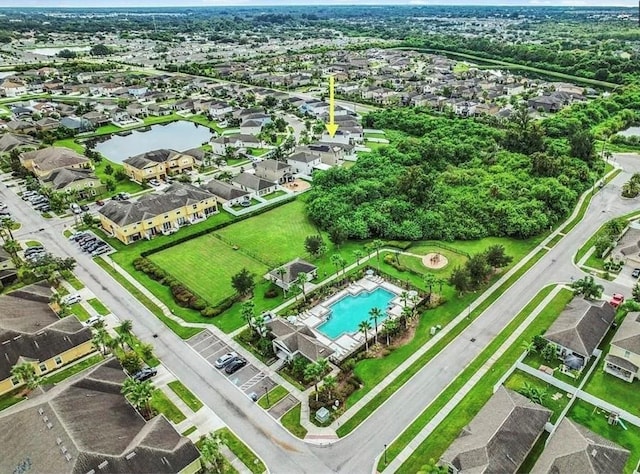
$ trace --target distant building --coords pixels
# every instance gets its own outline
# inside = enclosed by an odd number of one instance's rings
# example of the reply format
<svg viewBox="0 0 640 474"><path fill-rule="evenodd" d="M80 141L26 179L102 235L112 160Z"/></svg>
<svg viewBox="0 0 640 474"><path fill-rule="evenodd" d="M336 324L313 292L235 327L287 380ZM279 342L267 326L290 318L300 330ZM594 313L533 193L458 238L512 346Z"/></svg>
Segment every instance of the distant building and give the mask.
<svg viewBox="0 0 640 474"><path fill-rule="evenodd" d="M609 352L605 359L604 371L608 373L628 382L633 382L635 378L640 378L640 312L629 312L621 323L612 339Z"/></svg>
<svg viewBox="0 0 640 474"><path fill-rule="evenodd" d="M33 172L36 176L41 179L47 178L51 173L62 168L77 169L87 169L91 168L91 162L87 157L67 148L59 147L51 147L22 153L19 158L22 165L28 170Z"/></svg>
<svg viewBox="0 0 640 474"><path fill-rule="evenodd" d="M125 171L130 178L135 181L140 182L146 181L152 179L166 179L168 176L192 170L196 167L196 159L191 155L168 149L160 149L147 152L125 159L123 163Z"/></svg>

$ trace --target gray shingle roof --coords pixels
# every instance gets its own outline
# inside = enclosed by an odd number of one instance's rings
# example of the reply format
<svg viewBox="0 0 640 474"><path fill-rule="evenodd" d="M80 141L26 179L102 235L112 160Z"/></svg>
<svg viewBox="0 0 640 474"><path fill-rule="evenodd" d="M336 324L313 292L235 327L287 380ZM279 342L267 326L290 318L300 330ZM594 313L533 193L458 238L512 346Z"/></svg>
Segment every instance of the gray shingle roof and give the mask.
<svg viewBox="0 0 640 474"><path fill-rule="evenodd" d="M576 353L581 355L588 359L593 353L607 332L615 317L615 309L605 301L590 302L582 298L574 298L567 306L544 335L546 339L569 349Z"/></svg>
<svg viewBox="0 0 640 474"><path fill-rule="evenodd" d="M181 153L174 150L166 149L160 149L156 150L150 151L125 159L123 162L137 169L142 169L172 160Z"/></svg>
<svg viewBox="0 0 640 474"><path fill-rule="evenodd" d="M46 182L50 182L54 190L62 189L76 181L79 181L87 179L93 179L98 180L92 169L78 169L62 168L51 173L45 180Z"/></svg>
<svg viewBox="0 0 640 474"><path fill-rule="evenodd" d="M334 350L325 345L316 339L316 337L311 330L306 325L296 326L283 319L277 318L265 323L272 333L280 343L288 348L292 354L298 351L308 359L315 362L320 358L327 358L333 354Z"/></svg>
<svg viewBox="0 0 640 474"><path fill-rule="evenodd" d="M45 282L40 282L19 289L0 297L0 381L10 377L11 369L22 358L40 361L47 360L85 342L90 340L92 336L90 328L83 326L73 315L60 320L49 306L49 299L52 294L50 286Z"/></svg>
<svg viewBox="0 0 640 474"><path fill-rule="evenodd" d="M228 183L221 181L213 179L202 185L202 189L203 188L215 195L226 201L236 199L244 196L248 196L250 193Z"/></svg>
<svg viewBox="0 0 640 474"><path fill-rule="evenodd" d="M636 354L640 354L640 312L629 312L621 323L612 339L611 344Z"/></svg>
<svg viewBox="0 0 640 474"><path fill-rule="evenodd" d="M244 172L232 178L232 182L246 187L253 190L258 191L266 189L276 185L276 183L260 178L253 174Z"/></svg>
<svg viewBox="0 0 640 474"><path fill-rule="evenodd" d="M0 458L0 472L11 472L28 458L31 472L46 472L84 474L93 470L100 473L176 473L197 459L199 454L193 443L178 434L162 414L146 423L119 391L126 376L116 359L112 359L73 383L65 382L22 403L0 413L0 443L3 447L3 454Z"/></svg>
<svg viewBox="0 0 640 474"><path fill-rule="evenodd" d="M286 270L282 277L278 273L276 268L268 273L278 279L282 279L286 283L294 282L300 273L308 273L312 272L318 268L310 263L299 258L298 258L282 266Z"/></svg>
<svg viewBox="0 0 640 474"><path fill-rule="evenodd" d="M501 386L442 456L441 462L454 465L460 473L516 473L543 431L546 423L551 415L551 411L532 402L524 396Z"/></svg>
<svg viewBox="0 0 640 474"><path fill-rule="evenodd" d="M37 146L39 142L33 138L27 135L18 135L10 133L6 133L0 137L0 152L8 152L18 147L27 146Z"/></svg>
<svg viewBox="0 0 640 474"><path fill-rule="evenodd" d="M287 160L304 163L309 163L320 160L320 157L309 152L301 151L287 157Z"/></svg>
<svg viewBox="0 0 640 474"><path fill-rule="evenodd" d="M620 357L610 354L605 357L605 361L627 370L635 374L638 372L638 367L630 361Z"/></svg>
<svg viewBox="0 0 640 474"><path fill-rule="evenodd" d="M564 418L558 426L532 470L531 474L572 474L576 473L585 474L609 474L622 473L630 453L626 450L582 426Z"/></svg>
<svg viewBox="0 0 640 474"><path fill-rule="evenodd" d="M50 147L42 149L21 153L21 159L26 160L32 159L34 164L42 171L49 171L64 167L76 165L82 165L90 163L90 160L84 156L74 151L67 148L57 147Z"/></svg>
<svg viewBox="0 0 640 474"><path fill-rule="evenodd" d="M119 226L123 226L143 221L184 206L198 203L209 198L216 198L210 192L187 183L174 183L162 192L156 192L145 195L135 202L128 202L110 201L97 211Z"/></svg>
<svg viewBox="0 0 640 474"><path fill-rule="evenodd" d="M275 171L282 171L286 172L291 170L291 165L287 164L287 163L276 160L270 159L265 159L258 163L256 169L256 173L262 170Z"/></svg>

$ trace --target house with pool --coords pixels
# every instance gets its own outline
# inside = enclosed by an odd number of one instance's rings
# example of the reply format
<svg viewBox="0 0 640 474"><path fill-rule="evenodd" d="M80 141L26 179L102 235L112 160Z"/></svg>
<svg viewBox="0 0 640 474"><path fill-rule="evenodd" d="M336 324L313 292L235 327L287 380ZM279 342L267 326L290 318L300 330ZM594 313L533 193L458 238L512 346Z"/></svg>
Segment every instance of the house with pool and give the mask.
<svg viewBox="0 0 640 474"><path fill-rule="evenodd" d="M395 319L400 317L405 306L412 307L418 304L419 298L416 291L406 291L394 284L375 274L370 270L366 276L311 308L303 311L297 315L285 319L277 318L267 323L272 333L274 351L280 358L287 359L299 354L312 361L320 357L328 358L338 363L365 345L365 334L359 330L360 323L365 320L370 322L371 328L367 334L368 339L374 338L376 322L371 319L370 312L374 307L380 309L381 313L377 321L377 331L381 332L385 320L389 318Z"/></svg>

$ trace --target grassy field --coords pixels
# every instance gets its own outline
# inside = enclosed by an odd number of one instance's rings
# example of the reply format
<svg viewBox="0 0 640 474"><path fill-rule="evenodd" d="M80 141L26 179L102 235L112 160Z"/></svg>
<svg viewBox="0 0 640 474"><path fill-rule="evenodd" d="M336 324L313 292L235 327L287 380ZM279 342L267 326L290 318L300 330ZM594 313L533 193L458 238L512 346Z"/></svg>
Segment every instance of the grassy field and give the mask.
<svg viewBox="0 0 640 474"><path fill-rule="evenodd" d="M104 305L101 301L96 298L92 298L87 301L96 312L101 315L104 316L110 313L110 312Z"/></svg>
<svg viewBox="0 0 640 474"><path fill-rule="evenodd" d="M197 412L203 405L201 401L186 387L178 380L174 380L176 381L169 382L168 385L172 391L178 395L183 402L194 412Z"/></svg>
<svg viewBox="0 0 640 474"><path fill-rule="evenodd" d="M568 417L572 420L586 427L596 433L628 449L631 453L623 472L626 474L632 474L640 459L640 428L634 426L628 423L626 431L619 425L616 426L608 424L607 419L608 413L602 411L582 400L577 400L568 413Z"/></svg>
<svg viewBox="0 0 640 474"><path fill-rule="evenodd" d="M515 343L494 363L489 371L452 411L449 415L421 444L409 458L405 461L397 472L402 473L414 473L431 459L439 459L442 454L458 435L490 398L493 392L493 386L522 353L521 342L531 340L535 335L539 334L555 320L564 307L573 296L571 291L562 289L542 311L529 327L524 331L520 340ZM490 358L500 345L513 331L518 325L514 323L507 326L485 351L463 372L462 377L470 377L484 362ZM442 393L432 405L444 406L453 395L449 393ZM536 305L528 304L515 319L526 318ZM431 412L424 424L437 412ZM412 424L407 431L415 430ZM408 440L404 440L404 446L413 436ZM403 433L399 439L405 438Z"/></svg>
<svg viewBox="0 0 640 474"><path fill-rule="evenodd" d="M273 406L285 397L286 397L289 392L283 387L279 385L277 385L268 392L268 403L267 400L267 394L263 395L258 401L258 405L263 408L267 409Z"/></svg>
<svg viewBox="0 0 640 474"><path fill-rule="evenodd" d="M265 200L271 200L282 196L288 194L284 191L282 190L278 190L274 192L267 195L263 196Z"/></svg>
<svg viewBox="0 0 640 474"><path fill-rule="evenodd" d="M209 234L149 256L150 260L157 264L185 284L194 292L213 305L218 304L221 300L234 294L234 290L231 285L231 277L243 268L260 277L269 270L267 266L248 256L244 252L235 250L230 246L211 234Z"/></svg>
<svg viewBox="0 0 640 474"><path fill-rule="evenodd" d="M161 389L155 389L153 393L150 404L153 409L160 413L164 414L166 418L176 425L186 419L186 417L164 393Z"/></svg>
<svg viewBox="0 0 640 474"><path fill-rule="evenodd" d="M297 404L297 405L283 415L280 421L285 428L295 436L303 440L308 431L300 424L301 404Z"/></svg>

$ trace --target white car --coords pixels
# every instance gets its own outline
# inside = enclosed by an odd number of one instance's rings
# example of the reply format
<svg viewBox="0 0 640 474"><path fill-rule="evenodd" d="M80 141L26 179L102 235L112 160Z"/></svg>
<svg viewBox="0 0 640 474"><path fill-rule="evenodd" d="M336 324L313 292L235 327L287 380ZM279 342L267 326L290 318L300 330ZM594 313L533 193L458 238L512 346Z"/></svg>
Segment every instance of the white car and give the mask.
<svg viewBox="0 0 640 474"><path fill-rule="evenodd" d="M97 324L102 321L102 318L103 317L95 315L97 316L92 316L84 323L88 326L93 326Z"/></svg>
<svg viewBox="0 0 640 474"><path fill-rule="evenodd" d="M69 295L63 298L62 301L64 304L71 305L79 302L83 300L80 294L72 294L74 295Z"/></svg>

